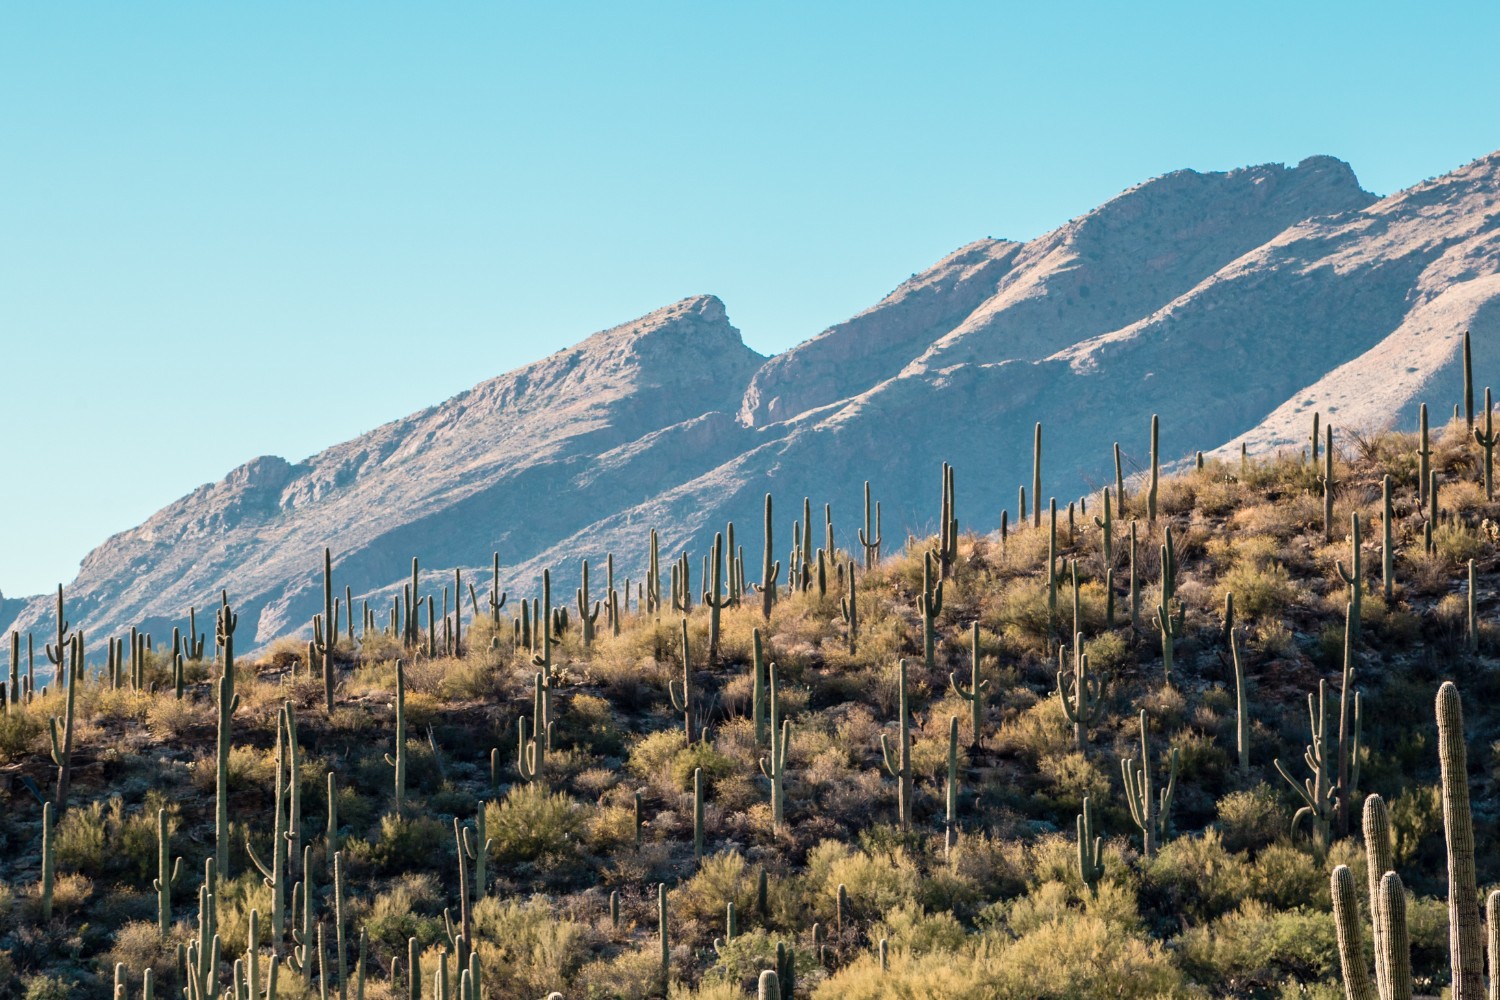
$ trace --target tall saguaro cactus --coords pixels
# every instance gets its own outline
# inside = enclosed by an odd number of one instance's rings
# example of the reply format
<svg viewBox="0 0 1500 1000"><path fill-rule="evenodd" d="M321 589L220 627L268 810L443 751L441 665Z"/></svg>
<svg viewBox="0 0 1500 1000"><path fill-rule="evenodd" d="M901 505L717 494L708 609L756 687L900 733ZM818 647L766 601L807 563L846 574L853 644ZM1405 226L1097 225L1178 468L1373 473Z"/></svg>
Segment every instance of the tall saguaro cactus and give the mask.
<svg viewBox="0 0 1500 1000"><path fill-rule="evenodd" d="M943 580L933 580L933 560L931 551L924 554L924 566L922 591L918 598L918 609L922 617L924 661L927 669L932 671L935 661L936 629L935 622L943 607Z"/></svg>
<svg viewBox="0 0 1500 1000"><path fill-rule="evenodd" d="M1470 802L1461 698L1455 685L1449 680L1440 686L1436 700L1441 780L1441 794L1447 850L1450 956L1452 971L1452 1000L1483 1000L1485 989L1482 965L1483 957L1477 897L1474 841Z"/></svg>
<svg viewBox="0 0 1500 1000"><path fill-rule="evenodd" d="M785 798L784 782L791 727L790 721L782 719L780 709L779 689L776 664L772 663L769 668L770 678L770 753L758 761L761 771L771 784L771 796L773 832L779 833L783 821Z"/></svg>
<svg viewBox="0 0 1500 1000"><path fill-rule="evenodd" d="M1154 856L1159 842L1164 839L1169 825L1169 814L1177 776L1178 752L1176 748L1171 748L1169 760L1169 775L1166 787L1157 792L1152 774L1146 712L1142 709L1139 715L1141 754L1139 761L1133 757L1121 760L1127 802L1133 819L1143 833L1143 856L1148 859Z"/></svg>
<svg viewBox="0 0 1500 1000"><path fill-rule="evenodd" d="M772 495L767 492L764 502L764 540L762 578L756 589L761 594L761 605L763 618L769 620L777 595L777 582L782 564L774 558L774 545Z"/></svg>
<svg viewBox="0 0 1500 1000"><path fill-rule="evenodd" d="M989 680L980 678L980 627L977 621L972 624L971 635L971 673L969 691L964 691L957 679L957 672L949 672L950 688L958 697L969 703L971 715L971 748L979 748L982 743L982 729L985 712L985 693L990 685Z"/></svg>
<svg viewBox="0 0 1500 1000"><path fill-rule="evenodd" d="M880 743L884 764L891 775L897 779L899 823L902 831L910 831L912 819L913 775L911 755L910 721L908 697L907 665L904 657L898 664L899 730L898 744L894 754L885 734L881 734Z"/></svg>
<svg viewBox="0 0 1500 1000"><path fill-rule="evenodd" d="M863 488L864 502L864 511L863 526L858 532L858 538L864 554L864 567L867 572L872 570L878 565L883 538L881 507L878 500L874 505L874 518L872 527L870 482L865 479Z"/></svg>
<svg viewBox="0 0 1500 1000"><path fill-rule="evenodd" d="M668 680L668 690L669 698L674 710L683 714L685 735L688 745L692 744L694 737L693 712L694 705L691 661L687 617L682 617L681 622L681 643L682 677L680 688L676 681Z"/></svg>
<svg viewBox="0 0 1500 1000"><path fill-rule="evenodd" d="M1484 431L1472 427L1472 433L1476 442L1480 445L1484 455L1483 468L1483 478L1487 499L1492 501L1494 493L1494 453L1495 447L1500 438L1493 429L1493 417L1491 389L1486 386L1484 394Z"/></svg>
<svg viewBox="0 0 1500 1000"><path fill-rule="evenodd" d="M394 770L394 809L397 816L404 810L405 798L407 758L406 741L405 696L405 672L403 660L397 659L396 664L395 716L395 754L385 754L385 761Z"/></svg>
<svg viewBox="0 0 1500 1000"><path fill-rule="evenodd" d="M232 717L239 704L239 697L234 691L234 655L233 638L238 620L225 596L221 604L216 625L216 638L222 650L223 666L217 687L218 729L216 756L217 768L215 814L216 843L214 857L216 877L223 878L229 877L229 858L230 834L228 808L229 757L232 744Z"/></svg>
<svg viewBox="0 0 1500 1000"><path fill-rule="evenodd" d="M1101 720L1106 706L1106 694L1109 678L1107 674L1090 672L1088 654L1083 651L1083 634L1079 632L1075 634L1074 663L1070 678L1061 668L1057 673L1057 692L1066 717L1073 724L1077 748L1081 752L1087 748L1089 730ZM1066 650L1059 650L1060 659L1066 658Z"/></svg>

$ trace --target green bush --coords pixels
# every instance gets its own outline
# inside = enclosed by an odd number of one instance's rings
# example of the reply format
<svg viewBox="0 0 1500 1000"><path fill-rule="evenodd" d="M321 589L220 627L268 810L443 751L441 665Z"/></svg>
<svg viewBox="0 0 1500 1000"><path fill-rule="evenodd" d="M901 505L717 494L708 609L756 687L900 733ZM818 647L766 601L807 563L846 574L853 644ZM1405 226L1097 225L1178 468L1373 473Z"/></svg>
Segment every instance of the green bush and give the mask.
<svg viewBox="0 0 1500 1000"><path fill-rule="evenodd" d="M502 861L537 861L562 862L577 852L577 836L584 825L584 810L564 792L550 793L539 783L512 786L502 801L486 804L487 833L493 841L492 855Z"/></svg>

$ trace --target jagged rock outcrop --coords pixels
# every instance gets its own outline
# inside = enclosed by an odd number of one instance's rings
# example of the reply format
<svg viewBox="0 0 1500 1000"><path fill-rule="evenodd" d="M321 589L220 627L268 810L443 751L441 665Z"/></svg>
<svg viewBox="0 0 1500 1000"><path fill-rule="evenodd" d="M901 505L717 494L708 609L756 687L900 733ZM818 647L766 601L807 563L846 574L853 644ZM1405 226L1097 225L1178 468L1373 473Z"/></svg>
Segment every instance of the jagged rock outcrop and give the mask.
<svg viewBox="0 0 1500 1000"><path fill-rule="evenodd" d="M703 548L730 518L749 552L758 553L761 497L776 493L783 554L804 495L833 504L839 540L851 545L862 480L871 479L886 511L887 547L935 526L941 461L957 466L959 516L966 527L992 528L1030 474L1031 425L1045 423L1044 493L1063 502L1112 479L1110 442L1119 441L1132 466L1144 462L1150 414L1160 413L1169 458L1247 443L1257 450L1301 446L1311 408L1346 429L1415 422L1415 401L1426 399L1441 420L1459 393L1458 348L1463 329L1473 330L1479 389L1500 373L1500 153L1384 199L1361 191L1349 166L1327 157L1216 174L1182 171L1147 182L1031 243L980 240L949 255L865 312L768 361L746 348L715 297L689 298L298 463L257 458L95 549L68 590L74 619L101 638L138 622L161 632L226 587L242 610L241 634L254 644L303 627L320 603L320 548L332 545L337 579L384 611L419 554L438 588L456 565L486 575L491 551L501 551L509 586L532 592L541 567L557 567L565 594L580 559L616 553L619 576L641 577L649 527L660 529L665 556ZM46 622L47 602L35 600L18 618L21 629Z"/></svg>

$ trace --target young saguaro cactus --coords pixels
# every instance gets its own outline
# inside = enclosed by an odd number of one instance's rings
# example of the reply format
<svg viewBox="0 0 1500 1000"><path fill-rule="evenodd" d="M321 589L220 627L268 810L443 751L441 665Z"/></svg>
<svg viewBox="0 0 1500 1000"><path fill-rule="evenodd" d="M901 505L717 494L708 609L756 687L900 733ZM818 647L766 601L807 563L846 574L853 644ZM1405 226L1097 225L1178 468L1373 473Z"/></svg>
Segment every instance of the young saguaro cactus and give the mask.
<svg viewBox="0 0 1500 1000"><path fill-rule="evenodd" d="M949 672L950 686L955 695L969 703L971 715L971 748L979 748L982 744L982 730L985 712L985 692L990 688L990 680L980 678L980 627L977 621L972 624L971 633L971 665L969 691L964 691L957 679L957 672Z"/></svg>
<svg viewBox="0 0 1500 1000"><path fill-rule="evenodd" d="M1041 513L1040 498L1042 494L1041 472L1042 454L1042 422L1036 422L1034 429L1032 482L1032 519L1034 528L1039 528L1041 524Z"/></svg>
<svg viewBox="0 0 1500 1000"><path fill-rule="evenodd" d="M1148 521L1155 523L1157 514L1157 504L1159 481L1159 415L1153 414L1151 419L1150 442L1150 476L1147 500Z"/></svg>
<svg viewBox="0 0 1500 1000"><path fill-rule="evenodd" d="M947 759L947 779L945 789L945 858L949 855L956 843L958 828L959 779L958 759L958 716L950 716Z"/></svg>
<svg viewBox="0 0 1500 1000"><path fill-rule="evenodd" d="M315 646L323 674L325 709L331 715L334 707L334 655L338 639L338 610L333 595L333 584L331 566L331 550L325 546L323 557L324 574L323 579L324 612L320 624L315 623Z"/></svg>
<svg viewBox="0 0 1500 1000"><path fill-rule="evenodd" d="M903 832L910 830L912 821L913 777L908 696L907 663L903 657L898 663L899 731L898 743L894 755L885 734L880 734L880 745L885 766L891 775L897 779L899 824Z"/></svg>
<svg viewBox="0 0 1500 1000"><path fill-rule="evenodd" d="M952 574L954 565L957 559L958 531L958 523L955 508L954 468L945 462L942 469L942 497L939 530L939 543L937 551L939 568L939 580L947 580Z"/></svg>
<svg viewBox="0 0 1500 1000"><path fill-rule="evenodd" d="M1141 754L1139 761L1133 757L1122 760L1122 771L1127 801L1133 820L1143 833L1143 856L1148 859L1154 856L1159 840L1165 840L1169 824L1169 814L1177 776L1178 752L1176 748L1171 749L1169 759L1169 777L1166 785L1158 794L1153 780L1146 713L1143 709L1139 715Z"/></svg>
<svg viewBox="0 0 1500 1000"><path fill-rule="evenodd" d="M40 916L44 924L50 922L52 916L54 883L55 879L54 824L55 811L53 802L43 802L42 818L41 864L40 893Z"/></svg>

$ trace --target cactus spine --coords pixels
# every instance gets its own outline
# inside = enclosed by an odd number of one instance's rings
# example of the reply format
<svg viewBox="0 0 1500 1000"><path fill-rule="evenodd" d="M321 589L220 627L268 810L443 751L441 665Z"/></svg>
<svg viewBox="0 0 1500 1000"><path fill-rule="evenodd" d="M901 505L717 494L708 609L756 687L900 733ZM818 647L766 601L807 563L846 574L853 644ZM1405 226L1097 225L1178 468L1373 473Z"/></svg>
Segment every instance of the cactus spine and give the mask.
<svg viewBox="0 0 1500 1000"><path fill-rule="evenodd" d="M971 747L976 748L982 746L982 730L985 712L985 702L984 693L990 686L989 680L980 678L980 627L977 621L972 624L971 633L971 673L969 691L965 692L957 680L956 672L950 672L949 677L951 690L960 698L969 703L971 715Z"/></svg>
<svg viewBox="0 0 1500 1000"><path fill-rule="evenodd" d="M891 775L897 779L899 824L903 832L910 830L912 818L913 778L911 755L910 722L908 700L907 665L904 658L898 662L899 718L899 742L894 756L885 733L880 735L880 745L885 766Z"/></svg>
<svg viewBox="0 0 1500 1000"><path fill-rule="evenodd" d="M399 658L396 662L395 718L395 755L385 754L385 761L394 770L394 810L398 816L403 812L405 801L406 771L407 762L405 703L405 674L403 661Z"/></svg>
<svg viewBox="0 0 1500 1000"><path fill-rule="evenodd" d="M1158 793L1153 782L1146 716L1146 712L1141 709L1139 716L1141 751L1139 762L1133 757L1122 760L1122 771L1127 801L1133 820L1143 833L1143 856L1148 859L1154 856L1159 840L1165 840L1169 824L1169 815L1177 775L1178 753L1176 748L1171 748L1169 760L1169 775L1166 787Z"/></svg>

